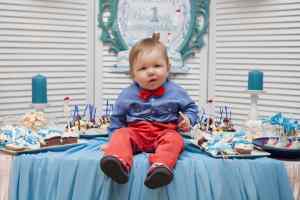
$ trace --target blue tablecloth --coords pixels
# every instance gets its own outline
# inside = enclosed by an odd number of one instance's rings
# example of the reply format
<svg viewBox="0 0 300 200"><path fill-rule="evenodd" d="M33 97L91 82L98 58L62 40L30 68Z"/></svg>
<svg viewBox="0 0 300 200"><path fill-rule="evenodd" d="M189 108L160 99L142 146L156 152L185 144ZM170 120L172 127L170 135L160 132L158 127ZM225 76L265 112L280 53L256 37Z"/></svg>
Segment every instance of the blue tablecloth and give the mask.
<svg viewBox="0 0 300 200"><path fill-rule="evenodd" d="M99 150L100 145L106 142L105 138L90 139L88 143L79 145L68 149L61 148L35 154L22 154L14 158L11 179L10 196L12 200L131 200L181 200L185 199L190 200L245 200L288 200L293 199L285 167L282 162L268 158L250 159L214 159L204 154L197 148L187 145L185 150L180 157L174 170L174 180L166 187L153 190L146 188L143 183L149 166L147 158L148 154L144 153L136 155L128 184L121 185L115 183L109 178L104 175L99 166L99 161L102 155Z"/></svg>

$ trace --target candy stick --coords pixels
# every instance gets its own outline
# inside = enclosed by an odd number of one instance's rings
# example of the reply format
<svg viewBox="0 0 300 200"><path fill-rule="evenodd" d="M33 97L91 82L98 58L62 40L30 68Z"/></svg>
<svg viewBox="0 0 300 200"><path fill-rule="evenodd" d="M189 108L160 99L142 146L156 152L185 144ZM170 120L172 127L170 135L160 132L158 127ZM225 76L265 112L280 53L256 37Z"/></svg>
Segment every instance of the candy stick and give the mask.
<svg viewBox="0 0 300 200"><path fill-rule="evenodd" d="M201 124L205 114L205 112L203 112L200 119L200 124Z"/></svg>
<svg viewBox="0 0 300 200"><path fill-rule="evenodd" d="M84 115L84 118L86 118L86 113L88 109L89 104L88 103L85 107L83 115Z"/></svg>
<svg viewBox="0 0 300 200"><path fill-rule="evenodd" d="M95 109L94 105L90 105L90 121L93 122L94 122L94 117Z"/></svg>
<svg viewBox="0 0 300 200"><path fill-rule="evenodd" d="M219 119L220 123L222 123L222 119L223 115L222 117L223 113L223 109L220 105L220 121Z"/></svg>
<svg viewBox="0 0 300 200"><path fill-rule="evenodd" d="M180 111L179 110L179 115L184 119L186 119L186 116Z"/></svg>
<svg viewBox="0 0 300 200"><path fill-rule="evenodd" d="M64 115L67 125L68 133L70 130L70 126L69 117L70 109L69 107L70 99L69 97L65 97L64 100Z"/></svg>
<svg viewBox="0 0 300 200"><path fill-rule="evenodd" d="M74 105L74 110L71 112L73 112L72 117L74 122L76 120L76 116L74 115L76 115L75 111L75 107Z"/></svg>
<svg viewBox="0 0 300 200"><path fill-rule="evenodd" d="M204 126L207 126L208 120L207 116L205 116L204 122Z"/></svg>
<svg viewBox="0 0 300 200"><path fill-rule="evenodd" d="M179 115L186 121L188 121L189 120L187 116L185 115L180 111L179 110Z"/></svg>
<svg viewBox="0 0 300 200"><path fill-rule="evenodd" d="M97 107L93 106L93 110L92 119L94 123L96 119L96 108Z"/></svg>
<svg viewBox="0 0 300 200"><path fill-rule="evenodd" d="M206 113L204 109L203 108L203 113L201 117L201 124L202 124L206 125L205 124Z"/></svg>
<svg viewBox="0 0 300 200"><path fill-rule="evenodd" d="M76 120L78 123L78 130L80 130L80 120L81 118L79 113L79 109L78 105L75 105L74 108L73 114L73 118L74 124Z"/></svg>
<svg viewBox="0 0 300 200"><path fill-rule="evenodd" d="M107 98L106 104L106 108L105 113L107 117L108 115L108 109L109 103Z"/></svg>
<svg viewBox="0 0 300 200"><path fill-rule="evenodd" d="M93 110L93 106L91 104L87 105L89 106L89 121L92 121Z"/></svg>
<svg viewBox="0 0 300 200"><path fill-rule="evenodd" d="M77 120L79 120L80 116L79 111L79 106L77 105L75 105L75 115Z"/></svg>
<svg viewBox="0 0 300 200"><path fill-rule="evenodd" d="M114 106L115 105L111 104L111 108L112 112L111 111L110 116L113 114L114 110Z"/></svg>
<svg viewBox="0 0 300 200"><path fill-rule="evenodd" d="M113 104L110 104L110 108L109 117L113 112Z"/></svg>

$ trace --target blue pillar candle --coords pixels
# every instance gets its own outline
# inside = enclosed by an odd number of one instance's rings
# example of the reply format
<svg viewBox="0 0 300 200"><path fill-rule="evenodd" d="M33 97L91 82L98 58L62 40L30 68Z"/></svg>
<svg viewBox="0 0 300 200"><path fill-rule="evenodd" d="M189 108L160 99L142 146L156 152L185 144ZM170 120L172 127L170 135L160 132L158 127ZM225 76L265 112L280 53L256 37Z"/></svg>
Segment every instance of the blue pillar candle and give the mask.
<svg viewBox="0 0 300 200"><path fill-rule="evenodd" d="M263 90L263 72L262 72L258 70L253 70L248 73L248 90L256 90L254 91L259 90L257 91L262 90Z"/></svg>
<svg viewBox="0 0 300 200"><path fill-rule="evenodd" d="M38 74L32 78L32 104L46 104L47 102L47 79L45 76Z"/></svg>

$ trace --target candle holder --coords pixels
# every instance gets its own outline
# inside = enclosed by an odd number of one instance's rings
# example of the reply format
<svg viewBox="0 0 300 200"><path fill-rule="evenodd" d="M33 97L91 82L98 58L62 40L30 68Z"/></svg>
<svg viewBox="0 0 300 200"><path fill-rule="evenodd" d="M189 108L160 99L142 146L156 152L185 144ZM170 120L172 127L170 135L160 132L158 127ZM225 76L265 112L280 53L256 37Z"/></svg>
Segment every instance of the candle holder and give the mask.
<svg viewBox="0 0 300 200"><path fill-rule="evenodd" d="M260 94L264 92L261 90L248 90L248 92L250 95L250 108L249 117L248 115L249 120L251 120L256 121L259 115L257 109L257 105L259 97L259 93Z"/></svg>
<svg viewBox="0 0 300 200"><path fill-rule="evenodd" d="M248 92L250 95L250 111L248 116L248 120L246 121L245 126L246 130L250 132L250 134L256 134L260 132L261 132L262 126L262 122L259 120L258 119L259 113L257 107L259 96L259 94L264 93L263 90L248 90Z"/></svg>
<svg viewBox="0 0 300 200"><path fill-rule="evenodd" d="M250 111L248 117L248 119L245 124L247 130L252 134L256 134L261 131L262 124L260 120L257 119L259 115L257 109L257 104L259 96L259 94L263 93L263 77L264 75L262 71L256 70L252 70L248 72L248 92L250 95Z"/></svg>
<svg viewBox="0 0 300 200"><path fill-rule="evenodd" d="M44 103L39 104L33 103L32 106L33 107L35 111L45 112L45 110L47 106L47 104L42 104Z"/></svg>

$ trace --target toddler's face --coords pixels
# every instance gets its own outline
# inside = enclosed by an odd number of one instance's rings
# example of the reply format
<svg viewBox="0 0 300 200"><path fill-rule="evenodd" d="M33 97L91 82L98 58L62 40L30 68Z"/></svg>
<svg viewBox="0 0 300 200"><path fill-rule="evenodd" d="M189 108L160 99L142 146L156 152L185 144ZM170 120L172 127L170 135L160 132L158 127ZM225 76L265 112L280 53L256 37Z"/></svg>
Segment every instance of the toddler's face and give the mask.
<svg viewBox="0 0 300 200"><path fill-rule="evenodd" d="M134 62L132 70L132 74L133 80L137 82L140 86L141 87L148 90L152 90L156 89L162 85L166 80L168 76L169 71L169 67L170 68L164 55L160 49L154 49L151 51L145 52L142 54L138 55L138 56Z"/></svg>

